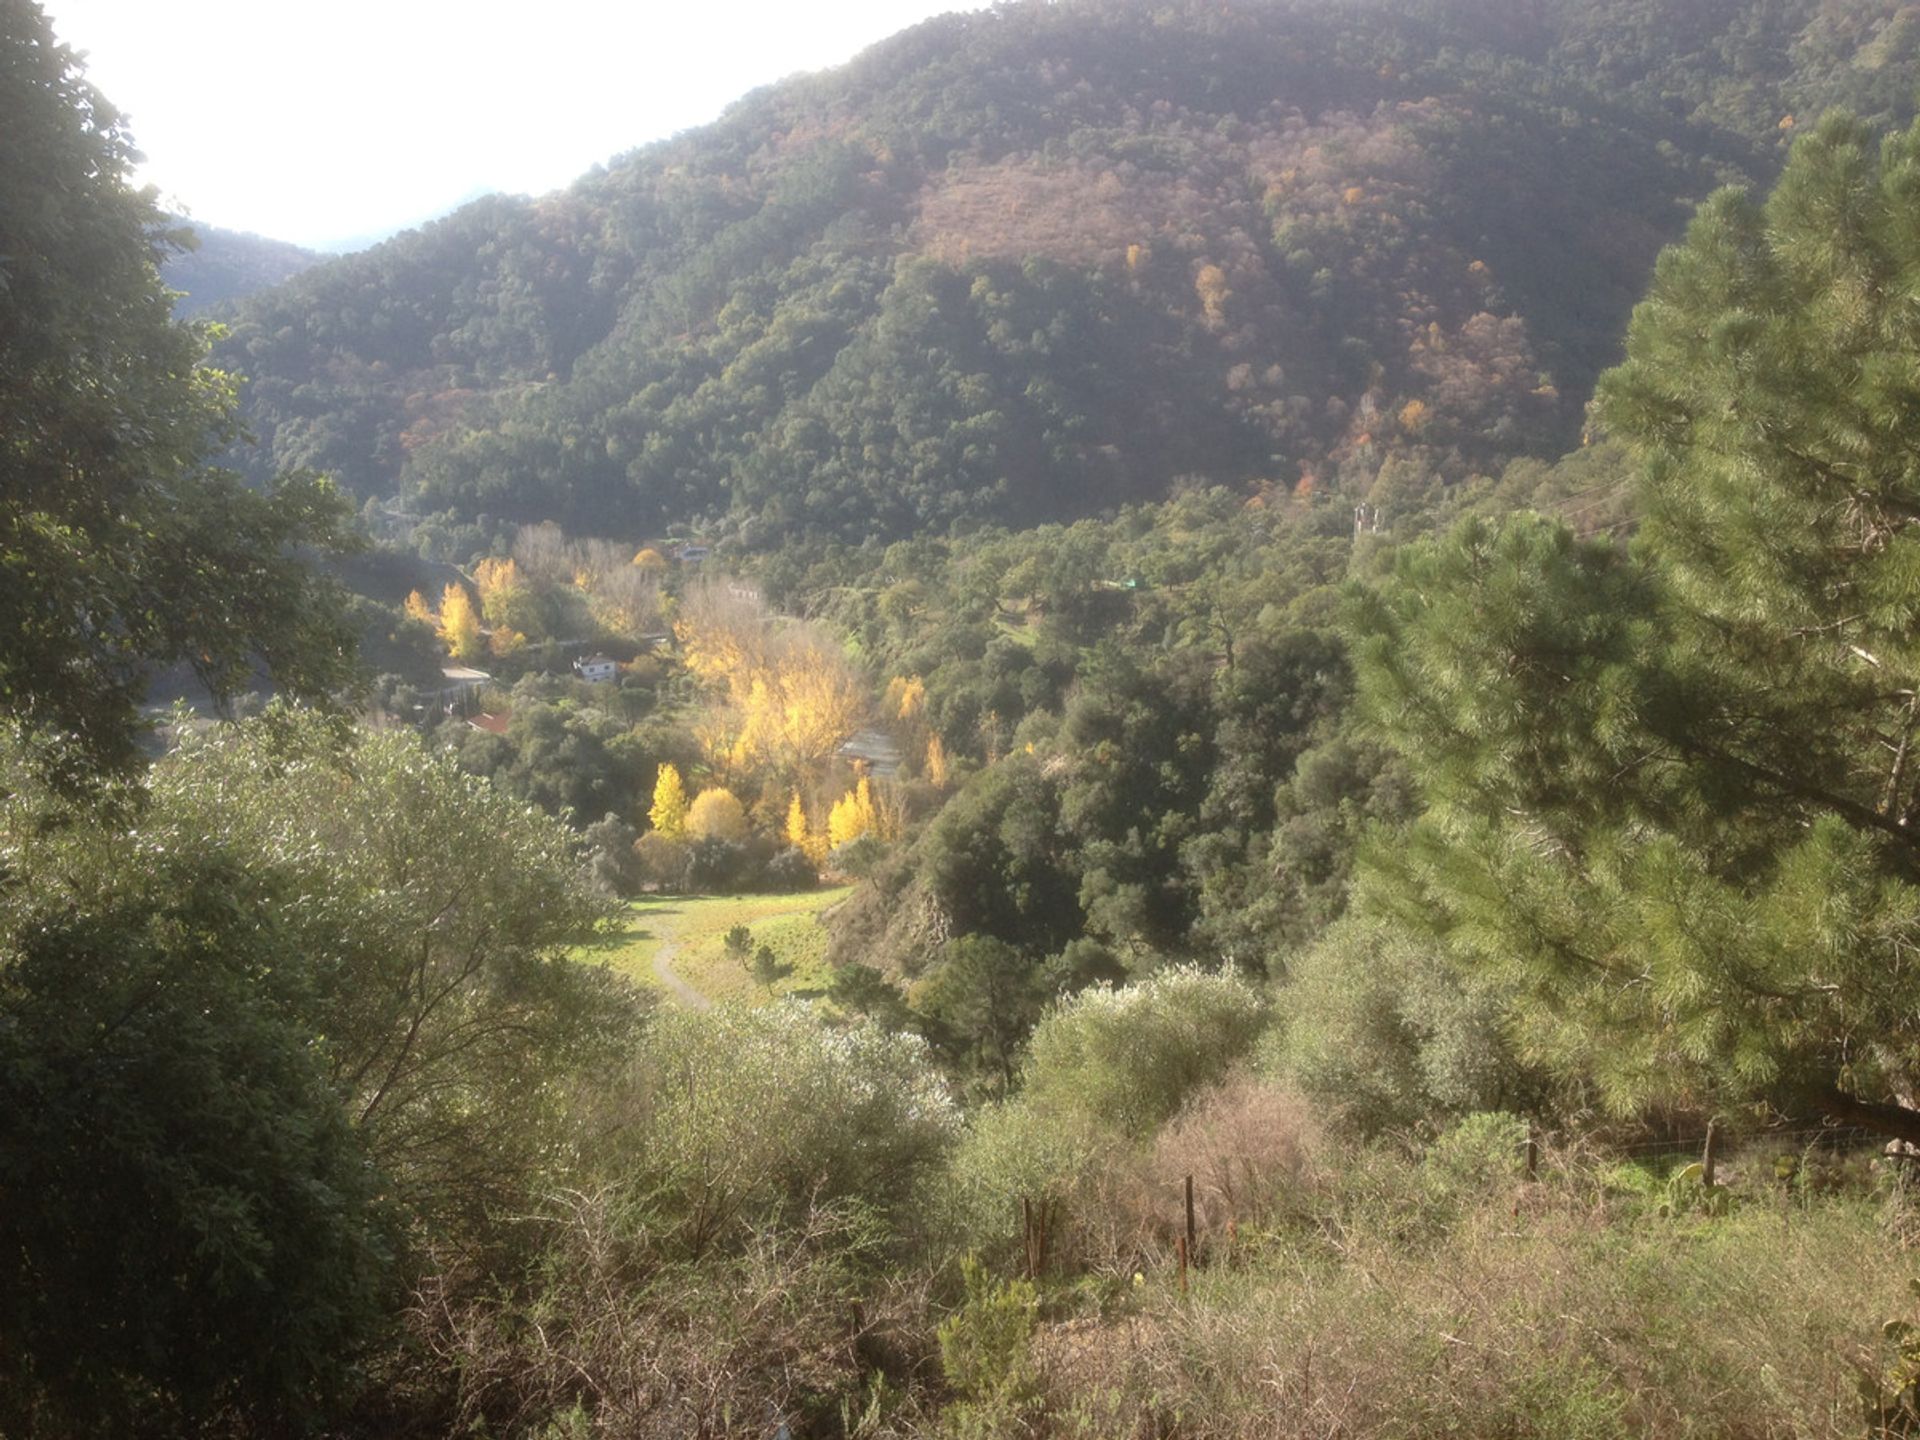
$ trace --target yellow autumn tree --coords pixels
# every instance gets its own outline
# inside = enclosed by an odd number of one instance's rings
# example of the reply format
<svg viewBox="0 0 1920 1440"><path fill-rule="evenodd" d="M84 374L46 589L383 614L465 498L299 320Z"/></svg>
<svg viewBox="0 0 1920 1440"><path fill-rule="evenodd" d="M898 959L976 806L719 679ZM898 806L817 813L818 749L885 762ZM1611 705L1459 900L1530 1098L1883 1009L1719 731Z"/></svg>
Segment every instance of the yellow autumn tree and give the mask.
<svg viewBox="0 0 1920 1440"><path fill-rule="evenodd" d="M829 814L828 832L830 847L837 848L858 838L867 832L867 827L862 823L854 797L850 794L833 804Z"/></svg>
<svg viewBox="0 0 1920 1440"><path fill-rule="evenodd" d="M701 791L688 810L686 822L687 833L697 839L715 838L737 842L748 838L749 828L744 806L729 790L722 788L709 788Z"/></svg>
<svg viewBox="0 0 1920 1440"><path fill-rule="evenodd" d="M745 767L752 753L753 740L748 717L742 708L724 704L710 707L698 714L690 727L709 767L728 776Z"/></svg>
<svg viewBox="0 0 1920 1440"><path fill-rule="evenodd" d="M451 657L464 662L477 658L481 652L481 639L479 623L471 600L464 586L454 583L447 586L443 594L438 624L440 636Z"/></svg>
<svg viewBox="0 0 1920 1440"><path fill-rule="evenodd" d="M937 788L944 789L949 782L950 768L944 745L939 735L935 733L928 738L925 759L925 776L928 782Z"/></svg>
<svg viewBox="0 0 1920 1440"><path fill-rule="evenodd" d="M407 597L404 607L406 616L437 628L439 623L438 617L421 592L415 588Z"/></svg>
<svg viewBox="0 0 1920 1440"><path fill-rule="evenodd" d="M715 578L703 580L683 594L673 627L686 669L707 684L724 689L737 704L745 700L754 678L768 669L768 624L763 609L749 595Z"/></svg>
<svg viewBox="0 0 1920 1440"><path fill-rule="evenodd" d="M828 833L830 845L836 848L868 834L877 834L879 827L869 779L862 777L853 789L832 807L829 817Z"/></svg>
<svg viewBox="0 0 1920 1440"><path fill-rule="evenodd" d="M912 722L922 717L925 710L927 694L923 679L917 675L896 680L889 686L889 695L895 715L901 721Z"/></svg>
<svg viewBox="0 0 1920 1440"><path fill-rule="evenodd" d="M1225 272L1216 264L1204 264L1196 274L1195 289L1208 319L1216 324L1224 319L1224 304L1231 294Z"/></svg>
<svg viewBox="0 0 1920 1440"><path fill-rule="evenodd" d="M788 843L818 863L824 856L826 837L817 833L810 823L802 797L796 789L792 794L785 825L785 835Z"/></svg>
<svg viewBox="0 0 1920 1440"><path fill-rule="evenodd" d="M867 695L841 652L810 635L803 641L789 644L778 658L763 701L774 708L762 730L770 733L771 743L763 747L777 763L802 768L823 763L856 729L867 704Z"/></svg>
<svg viewBox="0 0 1920 1440"><path fill-rule="evenodd" d="M525 577L515 558L488 557L475 566L475 583L480 593L482 612L489 623L498 631L517 632L523 644L528 633L546 634L534 587ZM513 642L510 637L504 642L511 647Z"/></svg>
<svg viewBox="0 0 1920 1440"><path fill-rule="evenodd" d="M668 838L680 838L686 834L689 808L688 798L680 773L675 765L667 762L659 767L648 818L654 832Z"/></svg>
<svg viewBox="0 0 1920 1440"><path fill-rule="evenodd" d="M664 571L668 568L668 561L657 549L650 547L641 548L633 557L631 564L646 572L656 573Z"/></svg>

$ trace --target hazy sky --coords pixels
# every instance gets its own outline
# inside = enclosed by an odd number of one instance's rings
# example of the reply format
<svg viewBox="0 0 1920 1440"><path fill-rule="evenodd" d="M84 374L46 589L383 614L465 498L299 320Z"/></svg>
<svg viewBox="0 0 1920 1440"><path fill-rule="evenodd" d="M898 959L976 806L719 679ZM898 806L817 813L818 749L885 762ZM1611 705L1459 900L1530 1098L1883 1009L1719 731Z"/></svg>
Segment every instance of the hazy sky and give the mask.
<svg viewBox="0 0 1920 1440"><path fill-rule="evenodd" d="M202 221L327 249L403 227L483 191L538 192L556 188L613 154L712 119L742 92L794 72L831 65L931 14L976 7L980 0L832 0L812 4L759 0L519 0L299 0L41 0L62 40L88 53L88 76L127 115L147 162L143 176Z"/></svg>

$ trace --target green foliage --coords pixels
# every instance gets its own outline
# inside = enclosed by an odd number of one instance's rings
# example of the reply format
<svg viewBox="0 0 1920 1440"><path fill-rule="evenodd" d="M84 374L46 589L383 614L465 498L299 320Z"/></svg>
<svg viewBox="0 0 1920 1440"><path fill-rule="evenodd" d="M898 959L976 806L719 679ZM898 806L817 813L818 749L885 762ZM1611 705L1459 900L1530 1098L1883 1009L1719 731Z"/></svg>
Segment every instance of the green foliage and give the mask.
<svg viewBox="0 0 1920 1440"><path fill-rule="evenodd" d="M1026 1280L1000 1280L971 1255L962 1262L964 1301L937 1329L941 1360L948 1382L966 1401L948 1420L953 1434L989 1436L1019 1425L1038 1399L1038 1375L1030 1352L1039 1303L1034 1285Z"/></svg>
<svg viewBox="0 0 1920 1440"><path fill-rule="evenodd" d="M334 1089L312 1027L315 975L299 929L285 918L298 892L270 869L245 870L148 838L120 848L81 883L16 868L0 890L0 1104L9 1116L0 1144L0 1424L9 1434L202 1433L234 1421L289 1433L314 1428L355 1388L357 1363L383 1334L396 1293L399 1228L386 1178L371 1165Z"/></svg>
<svg viewBox="0 0 1920 1440"><path fill-rule="evenodd" d="M1379 503L1569 442L1656 248L1680 223L1674 196L1700 197L1722 178L1771 174L1786 115L1810 116L1838 101L1893 120L1912 112L1901 69L1914 47L1880 0L1733 0L1701 18L1671 0L1549 0L1488 24L1486 5L1282 2L1245 11L1140 1L1099 12L1028 3L898 36L843 70L763 89L708 129L638 151L541 202L492 197L365 253L318 267L240 306L222 361L251 376L246 412L271 464L324 467L356 494L418 498L436 547L507 520L557 519L603 533L724 515L753 547L828 532L852 539L1072 518L1171 493L1182 475L1284 494L1301 476ZM1067 636L1096 602L1056 614Z"/></svg>
<svg viewBox="0 0 1920 1440"><path fill-rule="evenodd" d="M1142 1137L1172 1116L1190 1096L1206 1085L1217 1083L1257 1039L1270 1018L1267 999L1257 988L1236 976L1177 966L1123 988L1095 987L1057 1005L1034 1031L1023 1076L1026 1101L1057 1114L1078 1113L1118 1133Z"/></svg>
<svg viewBox="0 0 1920 1440"><path fill-rule="evenodd" d="M904 1208L952 1143L958 1116L918 1037L890 1034L867 1024L826 1030L803 1005L790 1002L755 1010L732 1006L697 1012L673 1009L659 1013L614 1109L604 1164L617 1176L643 1175L657 1209L692 1254L740 1243L752 1227L800 1217L812 1206L854 1201L901 1225L908 1219Z"/></svg>
<svg viewBox="0 0 1920 1440"><path fill-rule="evenodd" d="M207 225L195 225L189 245L180 253L166 257L161 264L161 277L169 289L180 292L174 306L176 313L189 318L277 285L324 259L321 255L281 241Z"/></svg>
<svg viewBox="0 0 1920 1440"><path fill-rule="evenodd" d="M1011 946L989 936L968 935L947 943L939 969L912 994L916 1008L936 1023L939 1040L966 1058L974 1068L992 1076L1001 1094L1011 1085L1021 1046L1048 999L1041 974Z"/></svg>
<svg viewBox="0 0 1920 1440"><path fill-rule="evenodd" d="M364 1143L414 1210L458 1229L485 1225L492 1207L522 1196L547 1164L566 1154L565 1104L569 1077L612 1058L629 1033L632 1008L623 988L568 959L568 950L591 934L604 905L590 894L566 831L472 778L406 731L355 736L310 715L275 707L260 719L209 733L155 767L146 841L272 878L284 891L275 919L307 959L313 1024L327 1071Z"/></svg>
<svg viewBox="0 0 1920 1440"><path fill-rule="evenodd" d="M10 199L0 220L0 471L0 628L9 637L0 661L0 710L31 727L72 736L70 782L81 782L84 767L128 769L138 760L139 708L154 670L183 663L219 701L232 698L263 663L283 689L307 697L327 696L351 676L350 639L335 586L310 570L296 551L346 545L346 508L329 483L315 475L264 476L257 490L208 463L238 432L228 377L202 367L207 335L176 320L155 266L176 240L150 195L128 184L135 154L119 114L92 88L31 0L9 0L0 11L0 111L9 117L0 188Z"/></svg>
<svg viewBox="0 0 1920 1440"><path fill-rule="evenodd" d="M1603 413L1642 456L1644 531L1631 557L1536 520L1468 526L1401 556L1392 581L1354 606L1361 693L1372 719L1407 756L1432 808L1410 840L1381 847L1375 867L1384 904L1434 925L1525 997L1514 1018L1524 1047L1596 1082L1621 1110L1659 1099L1772 1096L1906 1134L1920 1125L1900 1104L1917 1054L1906 939L1920 916L1920 859L1906 825L1915 801L1911 576L1920 556L1911 535L1915 344L1897 308L1869 302L1870 287L1913 263L1909 194L1920 157L1920 131L1890 138L1875 157L1866 126L1834 116L1801 143L1765 211L1733 191L1706 205L1683 247L1668 253L1629 337L1628 361L1603 384Z"/></svg>
<svg viewBox="0 0 1920 1440"><path fill-rule="evenodd" d="M1261 1045L1263 1061L1275 1076L1363 1133L1416 1128L1441 1116L1485 1108L1525 1092L1525 1076L1502 1032L1506 1006L1500 992L1461 968L1441 948L1376 922L1349 919L1336 925L1290 963L1286 983L1276 996L1277 1021Z"/></svg>
<svg viewBox="0 0 1920 1440"><path fill-rule="evenodd" d="M1668 1180L1659 1209L1662 1216L1673 1217L1695 1214L1714 1216L1724 1215L1730 1207L1731 1198L1726 1185L1706 1183L1703 1164L1696 1162L1678 1169Z"/></svg>
<svg viewBox="0 0 1920 1440"><path fill-rule="evenodd" d="M1904 1437L1920 1432L1920 1328L1903 1319L1889 1319L1882 1328L1881 1354L1872 1363L1858 1365L1859 1390L1866 1423L1874 1436ZM1920 1282L1909 1280L1910 1291L1920 1296Z"/></svg>

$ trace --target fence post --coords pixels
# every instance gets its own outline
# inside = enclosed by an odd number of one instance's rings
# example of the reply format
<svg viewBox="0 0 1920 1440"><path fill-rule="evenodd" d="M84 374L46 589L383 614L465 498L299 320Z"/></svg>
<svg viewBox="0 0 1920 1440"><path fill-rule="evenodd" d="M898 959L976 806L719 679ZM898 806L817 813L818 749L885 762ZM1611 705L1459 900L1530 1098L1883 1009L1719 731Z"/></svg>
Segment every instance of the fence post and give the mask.
<svg viewBox="0 0 1920 1440"><path fill-rule="evenodd" d="M1176 1244L1178 1263L1179 1289L1183 1298L1187 1296L1189 1289L1188 1269L1189 1265L1189 1253L1186 1239L1184 1235L1177 1238Z"/></svg>
<svg viewBox="0 0 1920 1440"><path fill-rule="evenodd" d="M1716 1118L1708 1123L1702 1161L1702 1183L1704 1188L1711 1188L1715 1183L1717 1165L1718 1133L1718 1123Z"/></svg>
<svg viewBox="0 0 1920 1440"><path fill-rule="evenodd" d="M1184 1192L1185 1214L1185 1238L1188 1254L1197 1261L1197 1239L1193 1175L1189 1174L1185 1177Z"/></svg>

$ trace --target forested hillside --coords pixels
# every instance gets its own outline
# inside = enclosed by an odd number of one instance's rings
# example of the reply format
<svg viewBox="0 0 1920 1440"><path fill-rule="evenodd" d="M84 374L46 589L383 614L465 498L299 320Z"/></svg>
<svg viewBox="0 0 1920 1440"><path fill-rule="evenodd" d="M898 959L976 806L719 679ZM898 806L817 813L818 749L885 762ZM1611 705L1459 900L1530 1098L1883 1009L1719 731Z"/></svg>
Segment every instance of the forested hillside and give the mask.
<svg viewBox="0 0 1920 1440"><path fill-rule="evenodd" d="M175 306L181 315L196 315L222 303L237 300L278 285L327 258L294 245L253 234L185 221L180 223L194 233L193 248L172 253L162 267L162 277L169 287L182 293Z"/></svg>
<svg viewBox="0 0 1920 1440"><path fill-rule="evenodd" d="M1896 0L1348 0L1229 5L1100 1L945 17L895 37L844 68L755 92L711 126L628 155L555 195L490 199L247 302L217 358L247 376L254 469L317 466L363 497L395 496L456 522L556 520L579 533L642 535L679 521L728 517L756 547L811 529L855 539L987 521L1027 525L1162 497L1184 476L1258 493L1326 492L1398 455L1447 479L1575 444L1595 374L1610 362L1655 253L1718 182L1769 179L1795 130L1835 102L1883 124L1905 119L1920 22Z"/></svg>
<svg viewBox="0 0 1920 1440"><path fill-rule="evenodd" d="M161 277L172 224L132 182L133 138L34 0L0 0L0 1426L4 1440L419 1439L1430 1440L1879 1440L1920 1434L1920 1190L1920 121L1893 128L1916 84L1920 9L1849 0L1442 0L1203 9L1025 5L933 23L538 202L494 200L245 302L223 360L248 367L259 450L239 448L240 400ZM162 674L192 675L210 713L151 713Z"/></svg>

